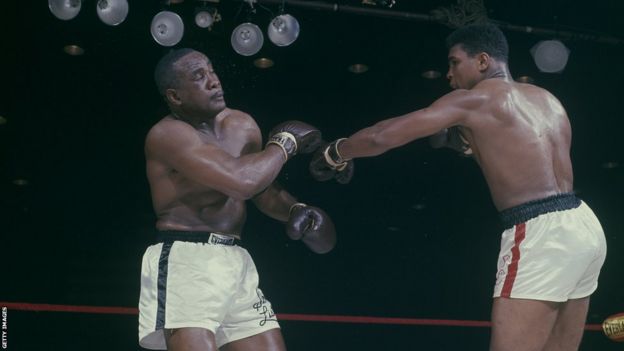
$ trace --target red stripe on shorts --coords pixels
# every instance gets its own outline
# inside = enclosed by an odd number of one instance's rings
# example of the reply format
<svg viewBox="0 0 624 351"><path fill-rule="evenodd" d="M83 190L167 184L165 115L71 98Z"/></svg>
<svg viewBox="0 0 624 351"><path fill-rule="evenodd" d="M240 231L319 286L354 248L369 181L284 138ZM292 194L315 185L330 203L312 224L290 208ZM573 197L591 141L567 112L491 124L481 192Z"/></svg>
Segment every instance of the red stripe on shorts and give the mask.
<svg viewBox="0 0 624 351"><path fill-rule="evenodd" d="M522 241L524 240L525 236L526 223L521 223L516 225L515 235L514 239L515 243L511 250L512 254L512 259L510 264L509 264L507 273L500 297L510 297L510 296L517 273L518 269L518 262L520 259L520 250L519 248Z"/></svg>

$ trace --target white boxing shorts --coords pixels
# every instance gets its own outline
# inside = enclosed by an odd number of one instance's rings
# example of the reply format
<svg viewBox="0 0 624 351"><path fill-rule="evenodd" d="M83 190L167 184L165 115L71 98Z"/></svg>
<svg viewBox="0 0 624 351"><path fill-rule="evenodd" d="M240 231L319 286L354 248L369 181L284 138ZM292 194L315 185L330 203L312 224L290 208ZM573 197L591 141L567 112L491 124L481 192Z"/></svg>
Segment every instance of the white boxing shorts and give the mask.
<svg viewBox="0 0 624 351"><path fill-rule="evenodd" d="M561 194L527 203L501 212L501 218L506 228L502 235L495 286L493 296L498 297L539 300L558 302L590 296L597 289L599 273L606 257L606 241L602 227L592 210L582 201L572 194Z"/></svg>
<svg viewBox="0 0 624 351"><path fill-rule="evenodd" d="M210 233L165 232L159 243L149 246L143 256L139 308L139 345L148 349L166 349L164 330L189 327L198 327L208 329L214 333L218 347L233 341L261 333L279 326L271 305L258 287L259 279L255 265L247 250L235 244L234 237Z"/></svg>

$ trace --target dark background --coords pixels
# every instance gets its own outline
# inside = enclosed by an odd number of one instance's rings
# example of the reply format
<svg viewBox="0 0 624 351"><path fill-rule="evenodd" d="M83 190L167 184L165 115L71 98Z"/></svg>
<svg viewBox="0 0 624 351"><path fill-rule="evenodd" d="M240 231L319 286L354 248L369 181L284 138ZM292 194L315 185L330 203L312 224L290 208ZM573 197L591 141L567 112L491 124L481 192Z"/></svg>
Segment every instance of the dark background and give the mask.
<svg viewBox="0 0 624 351"><path fill-rule="evenodd" d="M442 41L452 29L442 24L285 6L301 22L301 35L291 47L276 47L266 39L261 52L249 58L235 54L228 41L234 26L249 19L265 30L272 15L258 3L256 13L249 18L245 2L222 0L218 7L224 19L208 31L193 24L194 1L168 7L156 1L131 1L127 20L114 28L98 20L94 1L84 1L81 13L71 21L56 20L44 1L1 1L2 33L0 115L8 120L0 126L0 301L80 305L137 307L140 263L144 248L151 243L154 220L144 166L143 139L151 126L167 113L153 83L152 73L157 60L168 50L152 40L149 29L152 16L164 8L180 13L187 27L183 40L175 47L192 47L207 53L220 76L229 106L251 113L265 134L278 121L301 119L319 127L329 141L381 120L423 107L450 90L445 79L423 80L421 73L432 68L446 73L446 50ZM374 158L356 160L356 174L349 186L315 182L307 172L308 156L299 156L287 164L278 180L301 201L321 207L333 216L340 239L333 253L313 255L301 243L288 241L281 224L263 216L251 204L243 241L258 266L263 290L278 313L289 313L474 320L488 320L501 227L477 164L448 150L432 150L424 139ZM559 98L567 109L572 125L575 190L595 211L605 230L610 250L589 312L588 323L601 323L606 316L624 311L622 268L623 231L622 96L624 47L620 39L609 44L600 38L624 38L621 1L484 1L490 18L504 23L558 31L571 52L567 68L560 74L539 73L528 50L538 41L558 37L504 29L510 43L510 65L513 76L528 75ZM487 350L489 328L475 328L321 323L285 321L281 325L290 350L396 349L419 350ZM15 350L53 349L138 350L136 315L102 315L9 310L9 347ZM392 11L426 14L457 2L441 0L414 1L398 0ZM581 350L623 350L598 331L587 332ZM62 51L66 44L79 44L87 51L81 56L69 56ZM263 71L251 64L258 57L271 57L276 65ZM366 63L371 70L357 76L346 69L352 63ZM387 8L337 0L337 4L383 11ZM262 5L277 14L276 4Z"/></svg>

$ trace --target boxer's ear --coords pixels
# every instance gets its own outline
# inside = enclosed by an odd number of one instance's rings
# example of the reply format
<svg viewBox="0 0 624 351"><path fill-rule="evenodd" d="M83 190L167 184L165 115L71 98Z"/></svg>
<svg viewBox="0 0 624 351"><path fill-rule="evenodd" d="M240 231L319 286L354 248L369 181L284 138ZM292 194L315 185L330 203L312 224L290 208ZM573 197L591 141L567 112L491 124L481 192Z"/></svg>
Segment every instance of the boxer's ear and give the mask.
<svg viewBox="0 0 624 351"><path fill-rule="evenodd" d="M181 104L181 100L178 95L176 90L170 88L166 90L165 94L165 98L167 102L173 105L179 105Z"/></svg>
<svg viewBox="0 0 624 351"><path fill-rule="evenodd" d="M485 52L481 52L481 53L477 55L478 67L481 72L482 72L488 69L491 63L491 59L490 55Z"/></svg>

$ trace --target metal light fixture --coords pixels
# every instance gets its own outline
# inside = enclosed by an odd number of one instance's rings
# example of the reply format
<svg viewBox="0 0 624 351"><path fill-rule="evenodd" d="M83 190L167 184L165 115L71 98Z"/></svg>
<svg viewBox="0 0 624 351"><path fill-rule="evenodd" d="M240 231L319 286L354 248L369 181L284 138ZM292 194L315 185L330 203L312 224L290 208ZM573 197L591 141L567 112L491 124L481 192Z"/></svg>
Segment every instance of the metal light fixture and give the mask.
<svg viewBox="0 0 624 351"><path fill-rule="evenodd" d="M538 42L531 50L531 53L538 68L541 72L552 73L558 73L564 70L568 60L570 50L559 40L547 40Z"/></svg>
<svg viewBox="0 0 624 351"><path fill-rule="evenodd" d="M63 47L63 51L67 54L71 56L79 56L83 55L85 51L81 46L74 44L70 44Z"/></svg>
<svg viewBox="0 0 624 351"><path fill-rule="evenodd" d="M262 47L264 40L262 32L257 25L247 22L236 27L232 33L231 38L231 44L234 50L239 54L245 56L250 56L256 54Z"/></svg>
<svg viewBox="0 0 624 351"><path fill-rule="evenodd" d="M611 161L607 162L604 162L602 165L603 168L606 169L614 169L619 167L620 165L620 163L616 161Z"/></svg>
<svg viewBox="0 0 624 351"><path fill-rule="evenodd" d="M245 56L250 56L255 54L263 47L264 37L258 26L250 22L239 24L233 31L231 37L231 44L234 50L239 54ZM249 15L257 13L254 7L255 0L242 0L249 5Z"/></svg>
<svg viewBox="0 0 624 351"><path fill-rule="evenodd" d="M115 26L123 22L126 18L128 14L128 4L127 0L99 0L96 8L98 16L102 22L106 24L111 26Z"/></svg>
<svg viewBox="0 0 624 351"><path fill-rule="evenodd" d="M441 72L440 72L436 70L427 70L423 72L422 71L421 77L424 77L422 78L433 80L441 77Z"/></svg>
<svg viewBox="0 0 624 351"><path fill-rule="evenodd" d="M265 57L260 57L262 58L255 59L253 62L254 66L261 69L267 69L273 66L274 65L274 61L269 58Z"/></svg>
<svg viewBox="0 0 624 351"><path fill-rule="evenodd" d="M17 178L13 180L12 183L17 186L21 186L21 187L29 185L29 181L27 179L23 178Z"/></svg>
<svg viewBox="0 0 624 351"><path fill-rule="evenodd" d="M215 7L207 5L207 2L211 1L214 2L214 0L199 0L203 2L203 4L195 9L195 22L198 27L202 28L206 28L210 29L214 23L219 22L222 18Z"/></svg>
<svg viewBox="0 0 624 351"><path fill-rule="evenodd" d="M356 63L356 64L349 65L347 68L348 71L355 74L361 74L366 72L369 70L369 66L365 64L360 63Z"/></svg>
<svg viewBox="0 0 624 351"><path fill-rule="evenodd" d="M160 45L169 47L177 44L181 40L184 33L184 25L182 20L178 14L170 11L162 11L157 14L154 17L151 24L151 33L155 41Z"/></svg>
<svg viewBox="0 0 624 351"><path fill-rule="evenodd" d="M523 76L519 76L516 80L517 82L524 83L532 84L534 83L534 79L530 76L524 75Z"/></svg>
<svg viewBox="0 0 624 351"><path fill-rule="evenodd" d="M59 19L64 20L68 20L72 19L77 16L80 11L81 7L81 0L48 0L49 8L53 15Z"/></svg>
<svg viewBox="0 0 624 351"><path fill-rule="evenodd" d="M282 14L272 19L268 27L267 31L269 38L275 45L280 46L287 46L293 43L297 38L299 34L300 27L298 21L292 16L288 14Z"/></svg>
<svg viewBox="0 0 624 351"><path fill-rule="evenodd" d="M214 17L209 11L203 10L196 12L195 18L195 22L198 27L203 28L208 28L212 26L214 22Z"/></svg>

